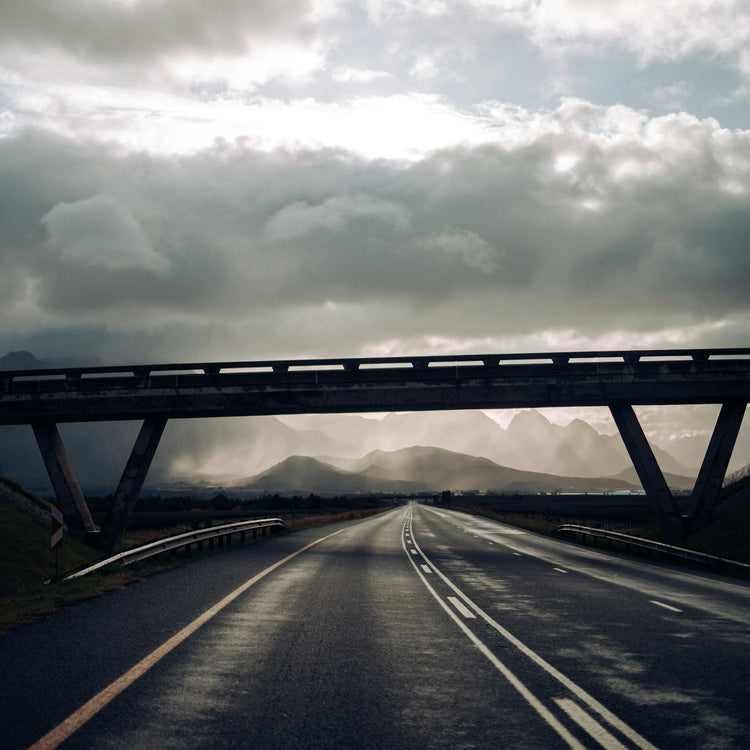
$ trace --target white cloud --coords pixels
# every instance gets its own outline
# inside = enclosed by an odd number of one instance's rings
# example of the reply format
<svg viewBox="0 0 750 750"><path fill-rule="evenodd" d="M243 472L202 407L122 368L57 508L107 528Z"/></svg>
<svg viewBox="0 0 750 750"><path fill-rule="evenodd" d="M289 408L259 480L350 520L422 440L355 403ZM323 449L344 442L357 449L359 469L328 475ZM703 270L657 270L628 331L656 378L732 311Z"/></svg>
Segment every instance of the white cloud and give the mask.
<svg viewBox="0 0 750 750"><path fill-rule="evenodd" d="M410 29L414 37L419 30L429 29L442 46L447 38L439 32L440 25L450 29L453 48L459 52L472 46L471 41L511 31L522 32L547 56L556 57L569 53L595 58L615 46L636 56L642 65L658 60L667 61L681 60L698 53L723 56L738 70L747 70L746 52L750 38L750 8L744 0L596 0L465 0L461 2L412 2L408 0L370 0L367 4L371 22L382 28L396 29L396 34L403 38L409 38L404 29Z"/></svg>
<svg viewBox="0 0 750 750"><path fill-rule="evenodd" d="M489 122L482 114L459 109L437 96L420 94L354 97L338 102L323 102L310 98L289 101L235 94L204 100L155 91L110 89L88 86L66 86L62 84L45 88L44 94L33 86L10 87L15 103L16 114L10 125L10 133L22 132L25 127L39 127L71 137L118 143L123 149L156 153L184 154L211 148L219 141L231 143L240 139L262 150L284 149L341 148L372 158L418 159L433 150L447 146L486 141L494 137Z"/></svg>
<svg viewBox="0 0 750 750"><path fill-rule="evenodd" d="M647 95L653 103L663 108L675 111L684 110L685 104L694 93L694 87L689 83L685 81L679 81L663 86L657 86L650 91Z"/></svg>
<svg viewBox="0 0 750 750"><path fill-rule="evenodd" d="M305 202L296 202L288 205L273 214L264 227L264 237L273 240L285 240L296 239L317 231L335 232L341 230L350 219L372 217L390 224L403 231L408 228L409 220L404 209L392 202L374 199L365 195L354 195L330 198L318 205L310 205Z"/></svg>
<svg viewBox="0 0 750 750"><path fill-rule="evenodd" d="M540 45L558 44L583 46L591 42L599 44L618 42L636 54L645 62L655 59L677 59L699 50L714 52L718 54L739 54L750 39L750 8L741 0L667 0L657 3L645 0L546 0L529 7L526 22L533 39Z"/></svg>
<svg viewBox="0 0 750 750"><path fill-rule="evenodd" d="M473 232L466 230L446 230L416 239L414 244L419 248L429 251L437 251L448 257L458 257L468 266L476 269L486 274L490 274L499 268L500 253L482 238Z"/></svg>
<svg viewBox="0 0 750 750"><path fill-rule="evenodd" d="M362 69L346 66L337 66L331 71L331 75L334 81L341 83L368 83L374 81L392 78L392 74L385 71Z"/></svg>
<svg viewBox="0 0 750 750"><path fill-rule="evenodd" d="M164 71L170 79L188 89L224 92L253 92L271 81L281 81L294 85L309 81L314 74L324 68L326 63L325 51L322 45L317 43L299 44L279 42L269 42L242 55L215 54L209 58L192 52L176 55L163 62Z"/></svg>
<svg viewBox="0 0 750 750"><path fill-rule="evenodd" d="M41 220L47 230L50 246L61 253L62 258L74 265L92 266L108 270L139 269L161 272L167 269L167 262L153 250L135 218L122 202L109 194L100 194L72 203L61 202L54 206Z"/></svg>

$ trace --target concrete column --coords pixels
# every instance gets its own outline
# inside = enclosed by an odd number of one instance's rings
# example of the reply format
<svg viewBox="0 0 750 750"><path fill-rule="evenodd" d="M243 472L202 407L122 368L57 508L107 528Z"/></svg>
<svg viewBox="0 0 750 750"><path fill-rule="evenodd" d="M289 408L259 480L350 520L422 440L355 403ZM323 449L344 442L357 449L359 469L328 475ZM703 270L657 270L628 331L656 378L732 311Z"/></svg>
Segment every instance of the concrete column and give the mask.
<svg viewBox="0 0 750 750"><path fill-rule="evenodd" d="M144 421L115 493L105 527L105 543L113 553L118 552L140 492L167 422L165 417L150 417Z"/></svg>
<svg viewBox="0 0 750 750"><path fill-rule="evenodd" d="M634 411L630 404L616 403L609 406L611 412L637 473L647 497L656 511L662 531L667 542L675 542L683 536L683 520L662 472Z"/></svg>
<svg viewBox="0 0 750 750"><path fill-rule="evenodd" d="M710 523L744 415L746 407L745 402L729 402L722 405L712 436L693 491L690 512L693 530Z"/></svg>
<svg viewBox="0 0 750 750"><path fill-rule="evenodd" d="M58 501L62 504L64 518L69 528L80 529L90 533L97 531L78 481L64 446L56 424L50 420L32 423L32 428L54 490Z"/></svg>

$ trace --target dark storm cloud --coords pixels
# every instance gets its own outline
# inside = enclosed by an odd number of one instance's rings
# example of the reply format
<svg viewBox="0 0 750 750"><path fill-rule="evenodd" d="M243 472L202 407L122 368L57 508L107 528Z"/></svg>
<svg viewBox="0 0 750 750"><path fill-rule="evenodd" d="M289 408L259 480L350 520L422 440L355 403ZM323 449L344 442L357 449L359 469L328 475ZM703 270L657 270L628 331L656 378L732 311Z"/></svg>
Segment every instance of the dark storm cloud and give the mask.
<svg viewBox="0 0 750 750"><path fill-rule="evenodd" d="M668 329L682 329L686 344L721 329L746 337L747 295L750 170L748 133L716 130L685 116L649 122L639 136L605 138L593 128L548 129L512 148L493 145L447 149L412 165L368 161L336 150L260 153L239 145L179 158L115 154L108 147L32 133L0 141L3 287L6 295L5 348L19 348L22 336L42 338L49 329L97 357L121 337L122 347L173 352L173 357L221 356L248 340L254 352L352 353L390 341L425 341L436 335L459 340L490 340L558 329L582 338L623 330L658 338Z"/></svg>

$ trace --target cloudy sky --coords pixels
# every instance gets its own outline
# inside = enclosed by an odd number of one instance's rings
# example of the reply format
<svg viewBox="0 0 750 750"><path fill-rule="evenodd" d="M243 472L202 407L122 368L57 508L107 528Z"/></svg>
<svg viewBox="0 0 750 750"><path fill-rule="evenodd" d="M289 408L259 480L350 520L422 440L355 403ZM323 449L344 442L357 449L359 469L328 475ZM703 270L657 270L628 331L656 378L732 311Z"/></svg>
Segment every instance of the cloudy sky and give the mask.
<svg viewBox="0 0 750 750"><path fill-rule="evenodd" d="M750 341L750 3L744 0L261 0L0 0L0 353L26 348L45 361L108 363L641 347L744 346Z"/></svg>

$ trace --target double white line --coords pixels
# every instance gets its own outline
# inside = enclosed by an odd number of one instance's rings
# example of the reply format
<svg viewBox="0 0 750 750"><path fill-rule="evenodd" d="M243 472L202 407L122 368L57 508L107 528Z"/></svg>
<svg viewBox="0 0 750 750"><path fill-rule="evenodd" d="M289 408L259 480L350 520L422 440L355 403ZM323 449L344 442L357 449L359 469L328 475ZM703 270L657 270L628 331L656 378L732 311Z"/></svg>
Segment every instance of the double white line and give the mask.
<svg viewBox="0 0 750 750"><path fill-rule="evenodd" d="M602 747L608 750L628 750L626 746L599 722L603 721L641 750L657 750L654 746L580 687L510 633L468 597L433 564L420 548L411 529L411 508L402 537L402 546L415 570L428 590L469 639L522 696L549 726L574 750L586 750L586 748L500 659L491 650L467 625L463 618L472 619L481 618L509 642L557 681L598 716L600 720L592 716L573 700L566 698L554 698L554 703ZM456 595L444 598L439 595L420 569L426 566L445 583ZM407 530L411 535L407 549Z"/></svg>

